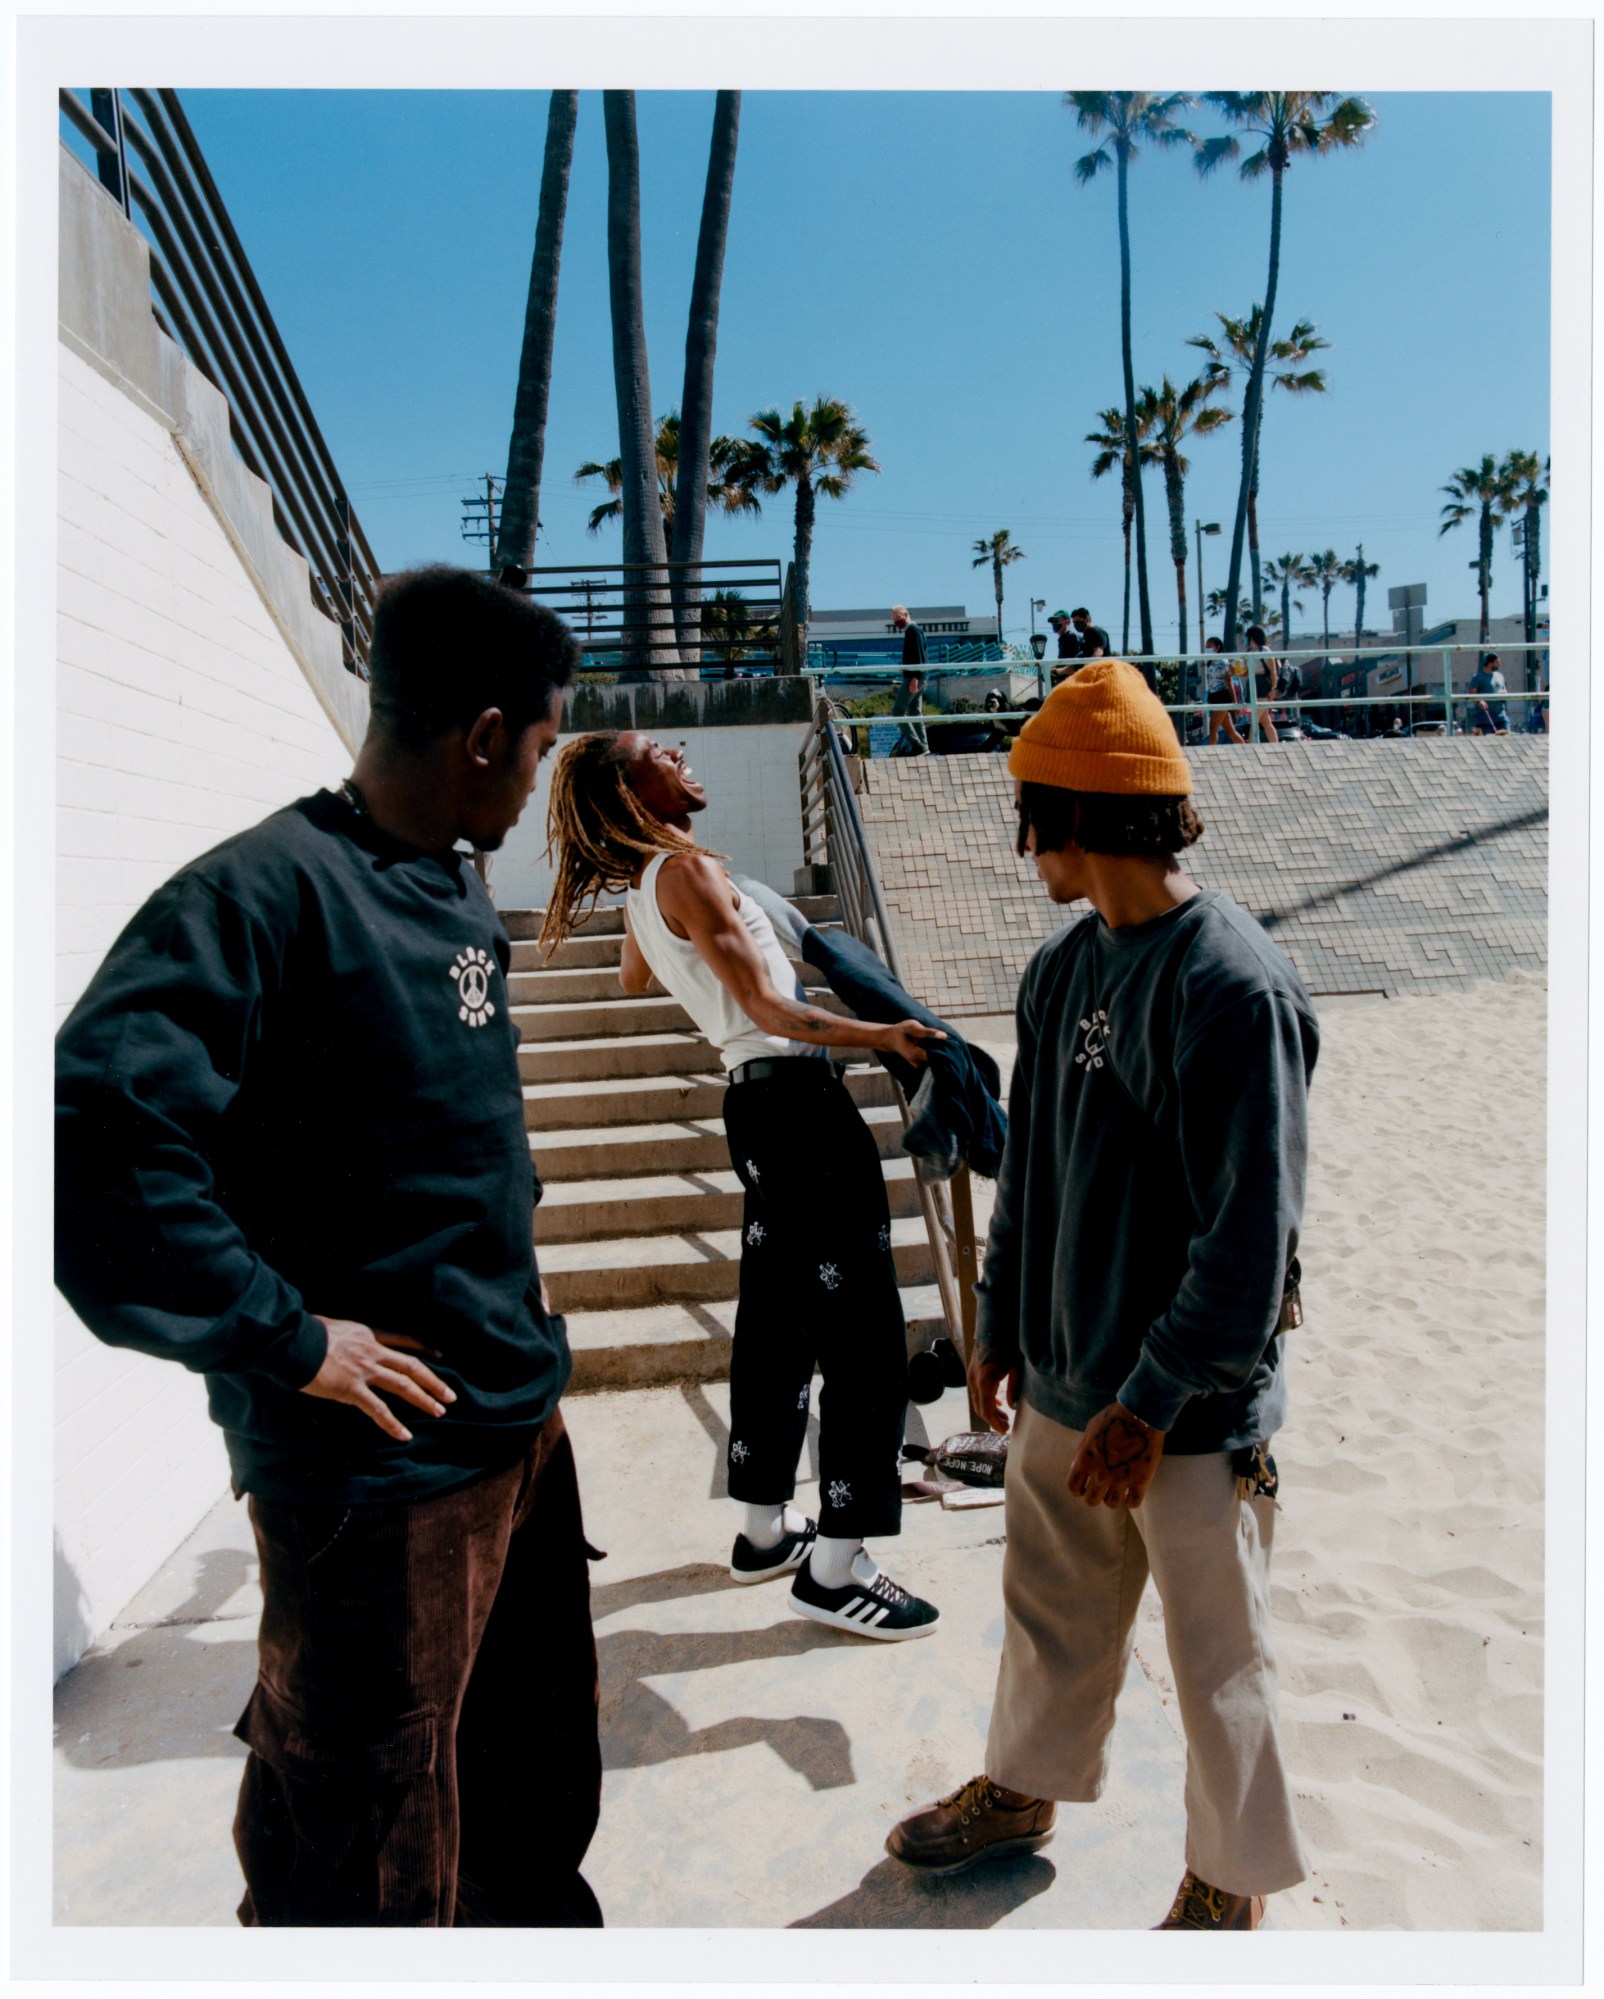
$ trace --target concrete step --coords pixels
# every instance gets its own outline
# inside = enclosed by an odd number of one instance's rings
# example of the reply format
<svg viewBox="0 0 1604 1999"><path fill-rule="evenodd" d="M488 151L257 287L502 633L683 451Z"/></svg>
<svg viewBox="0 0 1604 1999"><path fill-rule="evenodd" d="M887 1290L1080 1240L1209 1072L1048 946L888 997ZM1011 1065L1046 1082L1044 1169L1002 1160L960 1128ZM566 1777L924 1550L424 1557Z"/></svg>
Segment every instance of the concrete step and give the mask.
<svg viewBox="0 0 1604 1999"><path fill-rule="evenodd" d="M616 970L621 958L623 938L621 934L573 938L556 947L548 961L538 943L531 941L511 943L511 968L515 974L549 969L554 971L580 969L613 968L616 983Z"/></svg>
<svg viewBox="0 0 1604 1999"><path fill-rule="evenodd" d="M577 1005L614 1002L630 997L622 992L616 961L607 966L515 969L508 980L509 1002L514 1006ZM806 989L817 994L822 1003L829 994L828 982L821 971L811 966L796 967ZM639 997L661 998L665 989L654 981L647 994Z"/></svg>
<svg viewBox="0 0 1604 1999"><path fill-rule="evenodd" d="M574 1004L511 1005L510 1012L524 1043L588 1040L608 1036L629 1036L696 1031L692 1017L675 999L625 996L616 992L611 997ZM847 1016L847 1007L828 990L814 994L811 1002L821 1010Z"/></svg>
<svg viewBox="0 0 1604 1999"><path fill-rule="evenodd" d="M575 1368L567 1393L727 1379L736 1305L734 1298L702 1303L668 1303L572 1314L566 1323ZM944 1329L938 1290L932 1285L903 1286L902 1297L910 1353L919 1350Z"/></svg>
<svg viewBox="0 0 1604 1999"><path fill-rule="evenodd" d="M738 1230L742 1223L745 1197L736 1173L726 1165L699 1173L667 1172L633 1178L558 1182L548 1189L535 1215L535 1239L541 1250L557 1244L607 1241L622 1236L633 1238ZM901 1159L886 1163L885 1174L890 1211L895 1219L921 1214L911 1160Z"/></svg>
<svg viewBox="0 0 1604 1999"><path fill-rule="evenodd" d="M622 904L595 909L575 927L571 935L588 939L604 937L621 937L623 930ZM498 909L498 913L509 938L516 943L538 939L544 918L544 909Z"/></svg>
<svg viewBox="0 0 1604 1999"><path fill-rule="evenodd" d="M736 1228L703 1233L636 1238L622 1237L602 1242L555 1243L541 1248L537 1259L555 1309L563 1313L616 1310L663 1303L706 1304L737 1297L741 1235ZM892 1250L900 1284L927 1284L935 1281L931 1254L922 1219L911 1217L892 1221ZM830 1297L821 1285L821 1301Z"/></svg>
<svg viewBox="0 0 1604 1999"><path fill-rule="evenodd" d="M716 1050L698 1034L665 1032L556 1042L528 1040L518 1050L519 1073L524 1083L583 1082L628 1078L706 1075L722 1079L723 1072Z"/></svg>
<svg viewBox="0 0 1604 1999"><path fill-rule="evenodd" d="M530 1051L524 1091L526 1127L535 1134L562 1132L581 1139L620 1127L694 1124L721 1116L726 1083L710 1049L706 1073L648 1069L622 1075L600 1072L581 1079L557 1058L559 1052L542 1045ZM860 1109L895 1106L894 1085L877 1062L848 1069L846 1085ZM611 1041L592 1045L612 1055L628 1044ZM534 1141L537 1159L542 1158L543 1136Z"/></svg>
<svg viewBox="0 0 1604 1999"><path fill-rule="evenodd" d="M669 1173L724 1171L729 1163L723 1121L717 1115L703 1119L614 1127L532 1132L531 1143L542 1182L550 1191L575 1181L605 1181ZM883 1158L901 1158L902 1121L895 1104L866 1107L863 1114L875 1135Z"/></svg>

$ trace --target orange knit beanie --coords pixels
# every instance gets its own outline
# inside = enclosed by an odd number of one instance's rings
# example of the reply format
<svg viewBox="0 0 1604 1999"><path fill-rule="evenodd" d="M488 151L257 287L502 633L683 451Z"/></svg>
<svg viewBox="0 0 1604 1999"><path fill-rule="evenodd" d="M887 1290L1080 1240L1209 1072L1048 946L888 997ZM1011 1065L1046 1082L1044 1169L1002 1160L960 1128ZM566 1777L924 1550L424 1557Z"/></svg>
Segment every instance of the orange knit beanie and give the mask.
<svg viewBox="0 0 1604 1999"><path fill-rule="evenodd" d="M1136 668L1120 659L1089 662L1064 680L1023 727L1009 754L1009 772L1017 779L1088 793L1184 796L1192 792L1192 776L1169 715Z"/></svg>

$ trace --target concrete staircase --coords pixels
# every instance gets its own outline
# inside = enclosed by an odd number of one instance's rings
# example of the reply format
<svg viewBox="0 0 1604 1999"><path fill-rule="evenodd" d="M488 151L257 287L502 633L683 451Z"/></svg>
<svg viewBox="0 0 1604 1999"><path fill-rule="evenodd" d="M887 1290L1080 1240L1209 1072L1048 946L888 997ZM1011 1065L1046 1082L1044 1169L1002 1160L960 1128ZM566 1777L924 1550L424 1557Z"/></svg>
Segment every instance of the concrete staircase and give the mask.
<svg viewBox="0 0 1604 1999"><path fill-rule="evenodd" d="M717 1055L676 1002L661 993L627 999L618 988L623 916L615 908L596 912L543 966L537 943L541 912L502 910L513 953L509 998L522 1038L518 1052L531 1145L545 1193L534 1219L539 1266L556 1310L566 1314L575 1367L571 1391L725 1378L737 1296L743 1195L727 1156L721 1112L725 1086ZM901 1150L901 1120L891 1081L877 1063L839 1051L854 1063L846 1082L880 1142L892 1215L892 1240L913 1351L941 1328L940 1300L911 1163ZM834 919L834 899L801 898L797 906L815 922ZM827 987L812 993L817 1004L842 1010Z"/></svg>

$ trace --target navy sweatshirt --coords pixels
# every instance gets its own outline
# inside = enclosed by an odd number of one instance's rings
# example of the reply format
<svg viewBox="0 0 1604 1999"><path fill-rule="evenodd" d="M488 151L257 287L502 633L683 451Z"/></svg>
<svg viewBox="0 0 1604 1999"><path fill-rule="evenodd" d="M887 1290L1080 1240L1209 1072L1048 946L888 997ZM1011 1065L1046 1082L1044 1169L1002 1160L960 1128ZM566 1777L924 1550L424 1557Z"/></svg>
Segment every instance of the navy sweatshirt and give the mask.
<svg viewBox="0 0 1604 1999"><path fill-rule="evenodd" d="M1274 1337L1288 1265L1297 1250L1307 1154L1307 1086L1319 1045L1314 1009L1297 973L1259 926L1218 890L1204 890L1156 919L1112 929L1095 913L1044 943L1027 966L1017 1003L1018 1054L1011 1084L1007 1136L982 1280L978 1334L997 1359L1021 1362L1023 1399L1073 1430L1116 1400L1167 1435L1166 1450L1185 1455L1235 1448L1273 1435L1285 1415L1280 1339Z"/></svg>
<svg viewBox="0 0 1604 1999"><path fill-rule="evenodd" d="M486 891L462 855L429 855L391 840L341 798L324 792L285 808L182 869L131 920L57 1037L56 1268L58 1286L96 1336L205 1373L212 1415L225 1433L236 1489L279 1499L348 1503L425 1496L512 1461L556 1405L571 1368L563 1321L542 1311L531 1233L538 1186L530 1157L506 986L510 947ZM392 1441L358 1409L297 1392L321 1367L327 1339L313 1312L415 1337L442 1355L427 1362L458 1396L440 1419L394 1399L412 1442Z"/></svg>

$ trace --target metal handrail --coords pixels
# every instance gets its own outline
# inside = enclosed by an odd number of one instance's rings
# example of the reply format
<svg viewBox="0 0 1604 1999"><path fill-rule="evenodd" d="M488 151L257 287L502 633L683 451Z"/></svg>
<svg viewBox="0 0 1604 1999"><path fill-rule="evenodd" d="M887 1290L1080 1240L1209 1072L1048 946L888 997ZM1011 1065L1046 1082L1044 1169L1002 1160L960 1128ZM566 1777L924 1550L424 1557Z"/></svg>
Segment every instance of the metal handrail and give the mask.
<svg viewBox="0 0 1604 1999"><path fill-rule="evenodd" d="M102 183L140 226L149 246L153 315L161 329L226 399L232 441L246 467L269 486L276 531L307 560L313 605L341 627L343 659L349 671L365 677L380 570L268 306L178 97L172 89L96 89L89 110L72 89L57 93L62 116L93 148ZM125 115L125 99L139 112L137 120Z"/></svg>
<svg viewBox="0 0 1604 1999"><path fill-rule="evenodd" d="M837 717L828 699L819 701L799 758L804 824L804 859L810 863L826 862L847 930L878 956L899 984L907 987L880 877L857 804L855 789L836 731ZM975 1320L976 1243L969 1169L962 1163L950 1183L929 1184L915 1171L915 1183L929 1242L948 1335L968 1363L973 1343ZM912 1120L907 1099L899 1085L895 1096L905 1131Z"/></svg>

